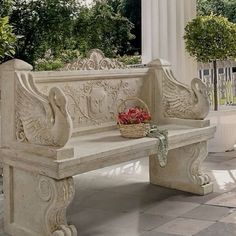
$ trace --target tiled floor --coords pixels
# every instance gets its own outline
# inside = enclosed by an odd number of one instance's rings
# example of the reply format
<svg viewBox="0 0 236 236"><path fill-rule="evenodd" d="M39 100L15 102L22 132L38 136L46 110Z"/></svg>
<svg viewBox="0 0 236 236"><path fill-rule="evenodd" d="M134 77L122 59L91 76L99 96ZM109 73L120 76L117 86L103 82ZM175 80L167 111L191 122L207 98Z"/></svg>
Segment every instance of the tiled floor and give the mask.
<svg viewBox="0 0 236 236"><path fill-rule="evenodd" d="M76 189L76 196L68 211L68 218L70 222L76 225L80 236L192 236L236 236L236 152L210 154L204 165L204 169L208 169L208 174L214 179L215 187L214 193L204 196L198 196L179 191L172 190L151 185L148 182L148 162L146 158L84 174L75 177ZM0 236L7 235L3 233Z"/></svg>

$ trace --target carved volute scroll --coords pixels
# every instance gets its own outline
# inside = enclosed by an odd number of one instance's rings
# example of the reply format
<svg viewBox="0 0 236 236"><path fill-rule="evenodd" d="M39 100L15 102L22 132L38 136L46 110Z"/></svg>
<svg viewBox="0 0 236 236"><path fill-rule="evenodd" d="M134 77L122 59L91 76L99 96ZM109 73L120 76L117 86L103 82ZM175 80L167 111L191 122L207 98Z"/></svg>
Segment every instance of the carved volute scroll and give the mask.
<svg viewBox="0 0 236 236"><path fill-rule="evenodd" d="M50 89L48 96L44 95L36 88L32 75L29 73L21 73L17 73L16 88L16 109L15 113L16 125L16 139L20 142L26 142L39 145L60 147L64 146L69 139L71 135L72 126L72 122L69 114L67 110L67 100L63 92L60 88L54 87Z"/></svg>
<svg viewBox="0 0 236 236"><path fill-rule="evenodd" d="M74 183L72 177L61 180L55 180L44 176L40 176L38 181L38 185L36 190L41 201L49 203L44 214L44 222L43 227L45 231L45 235L52 236L77 236L77 231L74 225L67 225L66 214L66 209L74 197L75 191Z"/></svg>
<svg viewBox="0 0 236 236"><path fill-rule="evenodd" d="M205 142L201 142L194 145L190 145L183 148L185 153L190 156L188 166L188 170L189 179L193 181L192 182L201 186L205 185L210 183L210 178L207 174L203 173L201 169L202 163L206 158L208 153L207 146Z"/></svg>
<svg viewBox="0 0 236 236"><path fill-rule="evenodd" d="M87 58L80 58L72 62L67 64L62 70L101 70L118 69L125 68L125 65L117 60L115 59L106 58L102 51L98 49L94 49L88 52Z"/></svg>

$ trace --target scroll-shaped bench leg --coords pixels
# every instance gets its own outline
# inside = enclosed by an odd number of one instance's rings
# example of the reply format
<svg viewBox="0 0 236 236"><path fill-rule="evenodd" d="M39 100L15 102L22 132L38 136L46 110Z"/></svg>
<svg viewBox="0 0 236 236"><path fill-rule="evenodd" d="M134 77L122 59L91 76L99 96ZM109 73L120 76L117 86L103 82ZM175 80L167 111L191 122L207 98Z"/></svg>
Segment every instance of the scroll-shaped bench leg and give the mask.
<svg viewBox="0 0 236 236"><path fill-rule="evenodd" d="M44 214L44 222L46 229L47 235L58 236L77 236L77 232L76 228L72 225L67 225L66 214L66 209L69 204L74 196L75 190L73 181L72 177L61 180L55 180L47 177L41 176L39 179L37 189L38 195L42 201L49 203L47 208Z"/></svg>
<svg viewBox="0 0 236 236"><path fill-rule="evenodd" d="M74 196L75 189L72 177L60 180L56 180L45 176L39 175L13 167L6 165L4 168L4 191L6 200L5 205L4 228L7 233L13 236L77 236L77 231L75 227L67 224L66 215L66 211L67 207L72 200Z"/></svg>
<svg viewBox="0 0 236 236"><path fill-rule="evenodd" d="M183 147L175 149L169 151L168 156L168 162L165 168L160 167L159 163L155 155L150 155L150 182L153 184L165 187L181 190L201 195L204 195L213 192L213 185L208 175L203 173L201 169L201 165L207 156L208 153L207 148L207 142L205 141Z"/></svg>

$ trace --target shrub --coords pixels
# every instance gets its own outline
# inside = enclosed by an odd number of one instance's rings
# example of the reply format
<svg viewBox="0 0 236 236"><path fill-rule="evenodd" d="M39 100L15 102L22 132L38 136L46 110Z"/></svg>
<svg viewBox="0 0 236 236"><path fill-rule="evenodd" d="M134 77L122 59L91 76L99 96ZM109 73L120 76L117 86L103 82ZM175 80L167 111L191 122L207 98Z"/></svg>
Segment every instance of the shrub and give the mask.
<svg viewBox="0 0 236 236"><path fill-rule="evenodd" d="M8 17L2 17L4 18L0 18L0 62L3 62L6 58L11 57L14 55L15 51L16 36L12 33L12 28L9 24L8 19Z"/></svg>
<svg viewBox="0 0 236 236"><path fill-rule="evenodd" d="M118 56L117 59L118 61L122 62L126 65L139 64L141 64L141 56L131 56L123 55L125 56L120 57L122 56Z"/></svg>
<svg viewBox="0 0 236 236"><path fill-rule="evenodd" d="M40 71L58 70L64 67L66 63L72 62L74 60L78 58L80 54L78 50L63 50L59 56L54 56L52 55L50 50L48 50L44 57L39 59L35 61L34 68L35 70Z"/></svg>
<svg viewBox="0 0 236 236"><path fill-rule="evenodd" d="M236 24L229 22L227 18L210 14L212 15L206 16L198 16L186 25L184 38L186 43L186 49L191 56L195 57L198 61L203 62L213 62L214 68L214 109L217 110L218 108L217 83L217 60L223 60L236 57Z"/></svg>

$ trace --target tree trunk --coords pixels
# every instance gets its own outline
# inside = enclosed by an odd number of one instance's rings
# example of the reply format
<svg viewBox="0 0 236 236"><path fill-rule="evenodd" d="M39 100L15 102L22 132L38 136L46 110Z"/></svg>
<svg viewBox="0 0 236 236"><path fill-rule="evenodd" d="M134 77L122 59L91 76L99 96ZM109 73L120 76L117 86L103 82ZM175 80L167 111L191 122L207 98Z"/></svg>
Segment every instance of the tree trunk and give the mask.
<svg viewBox="0 0 236 236"><path fill-rule="evenodd" d="M217 63L215 59L213 62L213 76L214 92L214 97L213 101L214 103L214 110L217 111L218 109L218 89L217 82L218 84L217 77Z"/></svg>

